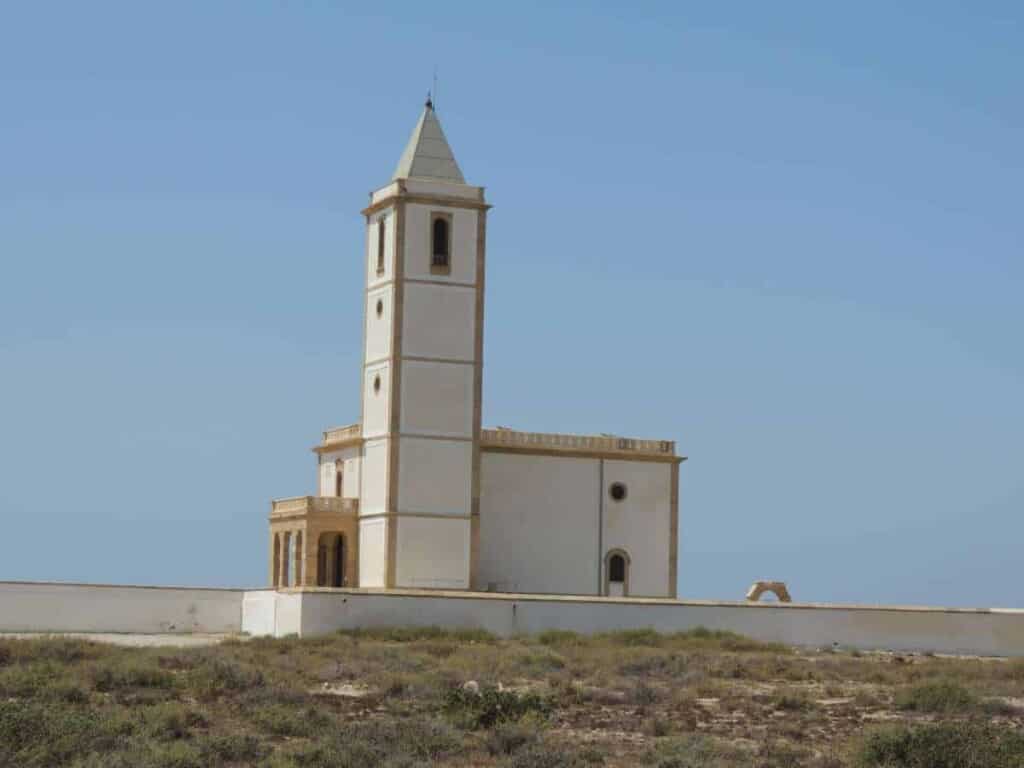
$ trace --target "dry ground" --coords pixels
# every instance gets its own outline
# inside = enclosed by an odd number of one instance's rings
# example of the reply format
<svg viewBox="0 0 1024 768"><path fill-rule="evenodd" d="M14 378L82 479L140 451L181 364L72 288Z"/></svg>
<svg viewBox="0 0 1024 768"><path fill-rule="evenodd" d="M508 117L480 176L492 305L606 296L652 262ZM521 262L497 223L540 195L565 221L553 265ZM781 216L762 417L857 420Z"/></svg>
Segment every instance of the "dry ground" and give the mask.
<svg viewBox="0 0 1024 768"><path fill-rule="evenodd" d="M482 632L422 629L343 633L312 639L227 641L211 647L117 647L77 638L0 639L0 766L180 768L215 766L319 767L504 766L511 768L554 768L652 766L660 768L812 766L818 768L1019 768L1024 765L1024 661L806 651L758 643L731 634L700 631L665 636L646 630L587 637L558 632L501 641Z"/></svg>

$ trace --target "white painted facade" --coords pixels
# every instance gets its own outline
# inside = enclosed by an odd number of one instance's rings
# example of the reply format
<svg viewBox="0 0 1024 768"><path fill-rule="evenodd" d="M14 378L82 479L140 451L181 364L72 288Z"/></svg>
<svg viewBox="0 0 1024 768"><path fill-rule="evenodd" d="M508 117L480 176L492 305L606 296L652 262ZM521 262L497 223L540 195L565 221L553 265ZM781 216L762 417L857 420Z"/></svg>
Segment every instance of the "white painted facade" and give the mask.
<svg viewBox="0 0 1024 768"><path fill-rule="evenodd" d="M512 591L563 594L673 597L675 593L679 458L671 442L494 431L481 429L486 213L485 189L467 184L429 102L414 130L391 181L373 193L366 211L366 269L360 422L352 427L328 431L318 448L318 494L357 500L358 587ZM278 523L272 535L272 553L297 540ZM308 562L304 586L326 586L319 564ZM628 489L623 498L609 496L612 482Z"/></svg>
<svg viewBox="0 0 1024 768"><path fill-rule="evenodd" d="M490 591L649 597L674 597L675 588L669 577L671 514L671 478L673 465L666 463L503 453L484 450L482 468L480 581ZM627 580L621 584L607 581L606 558L613 550L627 554ZM627 491L624 499L616 500L609 494L612 484L621 482Z"/></svg>

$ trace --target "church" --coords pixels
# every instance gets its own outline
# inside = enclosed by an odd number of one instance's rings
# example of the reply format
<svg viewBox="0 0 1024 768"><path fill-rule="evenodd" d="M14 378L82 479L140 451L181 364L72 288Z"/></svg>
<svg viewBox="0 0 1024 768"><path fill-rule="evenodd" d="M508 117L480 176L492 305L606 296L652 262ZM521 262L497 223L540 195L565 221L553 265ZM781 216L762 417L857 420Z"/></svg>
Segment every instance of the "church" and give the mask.
<svg viewBox="0 0 1024 768"><path fill-rule="evenodd" d="M271 505L269 574L272 588L306 587L457 590L627 597L676 598L680 463L674 441L613 436L527 432L482 426L483 339L487 204L483 187L467 185L429 98L389 183L372 193L364 211L366 230L362 379L359 423L326 430L314 451L319 466L316 495L274 500Z"/></svg>

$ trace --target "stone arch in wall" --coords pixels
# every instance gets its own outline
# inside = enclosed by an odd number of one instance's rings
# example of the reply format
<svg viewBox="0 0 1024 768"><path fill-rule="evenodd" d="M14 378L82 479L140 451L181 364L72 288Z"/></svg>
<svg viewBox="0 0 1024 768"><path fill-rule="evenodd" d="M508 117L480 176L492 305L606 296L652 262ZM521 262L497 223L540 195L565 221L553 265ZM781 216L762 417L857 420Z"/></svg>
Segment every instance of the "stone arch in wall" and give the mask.
<svg viewBox="0 0 1024 768"><path fill-rule="evenodd" d="M624 549L614 548L606 553L604 563L604 596L626 597L629 593L629 577L631 561L629 554Z"/></svg>
<svg viewBox="0 0 1024 768"><path fill-rule="evenodd" d="M756 602L766 593L774 594L780 602L791 603L791 597L785 582L773 581L757 581L749 588L746 598L749 601Z"/></svg>
<svg viewBox="0 0 1024 768"><path fill-rule="evenodd" d="M318 544L317 573L317 586L340 587L347 586L346 580L347 562L349 555L347 538L344 534L337 532L327 532L320 535Z"/></svg>

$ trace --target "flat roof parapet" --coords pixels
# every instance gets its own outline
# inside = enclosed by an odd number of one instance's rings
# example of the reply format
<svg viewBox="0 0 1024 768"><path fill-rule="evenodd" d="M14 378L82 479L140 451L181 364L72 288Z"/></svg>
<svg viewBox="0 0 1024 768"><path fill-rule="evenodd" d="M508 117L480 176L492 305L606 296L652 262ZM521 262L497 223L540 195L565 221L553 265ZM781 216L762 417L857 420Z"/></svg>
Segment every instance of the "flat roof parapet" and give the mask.
<svg viewBox="0 0 1024 768"><path fill-rule="evenodd" d="M589 457L635 459L681 462L686 458L676 455L676 441L634 438L612 435L582 435L558 433L527 432L501 427L481 430L481 450L497 452L584 456ZM361 444L362 440L360 423L324 430L322 442L313 448L315 452L321 453Z"/></svg>

